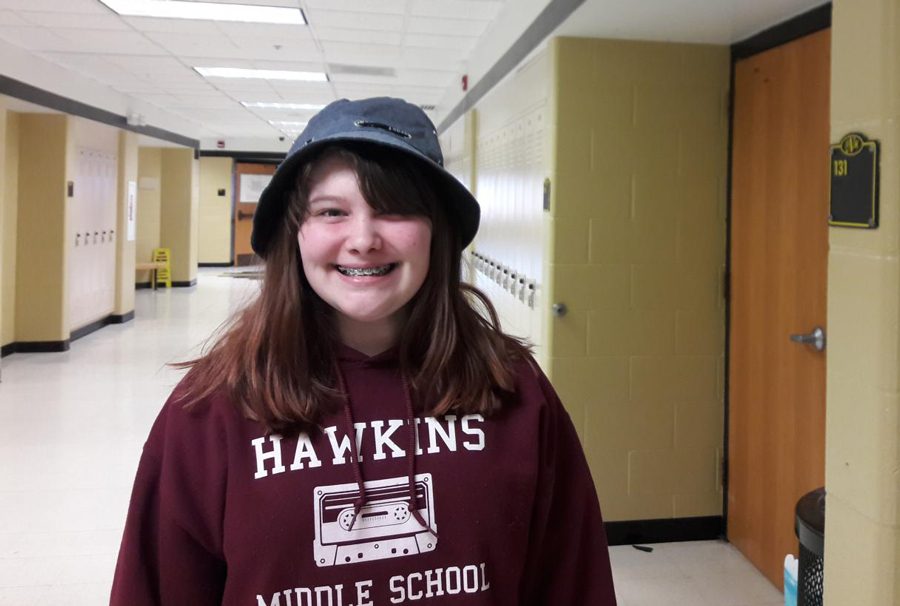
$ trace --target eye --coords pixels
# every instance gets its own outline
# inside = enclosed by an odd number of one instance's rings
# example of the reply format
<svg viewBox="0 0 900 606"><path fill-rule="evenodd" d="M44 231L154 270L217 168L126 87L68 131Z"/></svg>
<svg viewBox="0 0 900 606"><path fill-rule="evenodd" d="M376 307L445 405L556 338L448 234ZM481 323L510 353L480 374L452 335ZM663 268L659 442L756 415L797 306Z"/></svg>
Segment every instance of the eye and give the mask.
<svg viewBox="0 0 900 606"><path fill-rule="evenodd" d="M344 211L338 208L323 208L314 212L314 216L328 218L333 218L343 216L346 214Z"/></svg>

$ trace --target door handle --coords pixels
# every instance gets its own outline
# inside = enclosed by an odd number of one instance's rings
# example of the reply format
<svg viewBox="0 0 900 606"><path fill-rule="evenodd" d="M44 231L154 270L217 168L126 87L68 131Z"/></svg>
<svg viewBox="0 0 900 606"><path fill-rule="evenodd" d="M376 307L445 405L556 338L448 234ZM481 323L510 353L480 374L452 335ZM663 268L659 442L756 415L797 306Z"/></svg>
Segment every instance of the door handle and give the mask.
<svg viewBox="0 0 900 606"><path fill-rule="evenodd" d="M820 327L815 327L813 331L807 334L794 334L790 335L791 341L803 344L811 345L818 351L823 351L825 348L826 339L824 330Z"/></svg>

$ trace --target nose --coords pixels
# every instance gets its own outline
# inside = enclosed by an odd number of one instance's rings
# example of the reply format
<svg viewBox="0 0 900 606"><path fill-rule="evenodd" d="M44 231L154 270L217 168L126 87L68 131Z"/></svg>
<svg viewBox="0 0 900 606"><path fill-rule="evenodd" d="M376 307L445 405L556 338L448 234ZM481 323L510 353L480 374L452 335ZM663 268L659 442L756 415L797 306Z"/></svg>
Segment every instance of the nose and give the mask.
<svg viewBox="0 0 900 606"><path fill-rule="evenodd" d="M353 218L348 236L347 243L351 251L359 253L364 253L381 248L381 238L377 219L369 213L364 214L359 214Z"/></svg>

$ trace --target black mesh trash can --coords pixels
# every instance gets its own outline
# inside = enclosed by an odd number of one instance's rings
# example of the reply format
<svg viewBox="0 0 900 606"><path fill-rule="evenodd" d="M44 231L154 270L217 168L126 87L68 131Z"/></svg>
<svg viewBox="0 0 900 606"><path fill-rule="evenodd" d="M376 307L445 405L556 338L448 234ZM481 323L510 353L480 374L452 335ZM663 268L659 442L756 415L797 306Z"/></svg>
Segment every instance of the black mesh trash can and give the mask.
<svg viewBox="0 0 900 606"><path fill-rule="evenodd" d="M795 531L799 540L798 591L798 606L823 606L824 564L825 488L820 488L804 495L797 503L796 508Z"/></svg>

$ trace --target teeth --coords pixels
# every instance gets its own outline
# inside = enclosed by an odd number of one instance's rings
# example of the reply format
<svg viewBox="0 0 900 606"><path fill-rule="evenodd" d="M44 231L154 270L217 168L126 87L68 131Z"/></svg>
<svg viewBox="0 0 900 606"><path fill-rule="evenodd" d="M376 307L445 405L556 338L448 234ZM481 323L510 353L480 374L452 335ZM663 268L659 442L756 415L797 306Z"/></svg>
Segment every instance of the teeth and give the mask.
<svg viewBox="0 0 900 606"><path fill-rule="evenodd" d="M382 267L360 268L352 268L340 266L337 266L338 271L344 275L354 277L375 276L379 276L387 274L395 266L392 264L381 266Z"/></svg>

